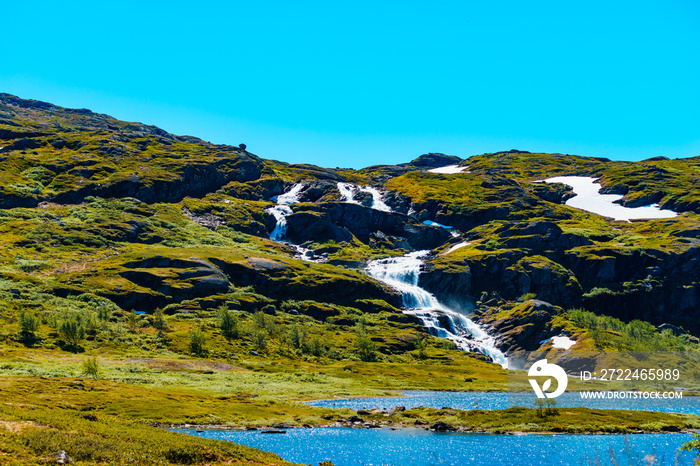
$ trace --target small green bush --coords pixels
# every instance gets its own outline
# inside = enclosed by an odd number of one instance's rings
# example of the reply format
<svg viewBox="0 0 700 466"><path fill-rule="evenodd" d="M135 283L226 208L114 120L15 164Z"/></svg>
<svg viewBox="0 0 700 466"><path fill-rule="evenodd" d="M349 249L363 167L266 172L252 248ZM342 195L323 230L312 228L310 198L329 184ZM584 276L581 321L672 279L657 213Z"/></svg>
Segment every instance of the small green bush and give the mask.
<svg viewBox="0 0 700 466"><path fill-rule="evenodd" d="M39 328L40 322L39 318L32 314L25 312L20 312L19 317L20 337L25 341L32 341L36 339L35 332Z"/></svg>
<svg viewBox="0 0 700 466"><path fill-rule="evenodd" d="M195 329L190 332L189 339L189 347L190 353L200 356L204 355L205 351L206 337L204 333L199 329Z"/></svg>
<svg viewBox="0 0 700 466"><path fill-rule="evenodd" d="M360 335L357 339L354 344L354 348L358 355L361 360L366 362L370 362L375 361L377 357L376 346L374 342L366 335Z"/></svg>
<svg viewBox="0 0 700 466"><path fill-rule="evenodd" d="M157 309L154 314L153 317L153 327L161 331L166 329L167 327L167 323L163 312L162 309Z"/></svg>
<svg viewBox="0 0 700 466"><path fill-rule="evenodd" d="M218 319L219 319L218 324L221 331L225 338L230 339L235 339L239 338L239 334L238 323L236 318L229 310L223 307L219 311Z"/></svg>
<svg viewBox="0 0 700 466"><path fill-rule="evenodd" d="M85 329L77 316L73 316L63 321L59 326L58 330L60 334L70 346L78 347L85 336Z"/></svg>
<svg viewBox="0 0 700 466"><path fill-rule="evenodd" d="M87 357L83 362L83 374L86 376L94 378L92 379L98 379L100 370L99 368L99 364L96 357Z"/></svg>

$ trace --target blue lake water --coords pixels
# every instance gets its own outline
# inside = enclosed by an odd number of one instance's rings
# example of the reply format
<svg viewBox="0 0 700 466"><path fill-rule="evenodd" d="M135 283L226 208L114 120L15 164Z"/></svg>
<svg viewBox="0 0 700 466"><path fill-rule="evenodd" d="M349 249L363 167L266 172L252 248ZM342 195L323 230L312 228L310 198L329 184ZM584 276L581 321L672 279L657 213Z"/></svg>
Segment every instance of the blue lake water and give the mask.
<svg viewBox="0 0 700 466"><path fill-rule="evenodd" d="M548 435L544 434L514 435L435 433L415 428L394 430L384 429L334 428L291 429L285 434L265 434L255 431L209 431L177 430L196 436L229 441L276 453L291 462L316 465L320 461L331 460L335 466L421 466L444 465L514 466L625 465L692 465L695 454L679 451L678 447L691 438L690 434L588 435Z"/></svg>
<svg viewBox="0 0 700 466"><path fill-rule="evenodd" d="M533 407L535 397L533 393L475 392L402 391L403 396L380 398L361 398L347 399L317 400L306 402L312 406L319 406L336 408L365 409L377 408L388 410L397 406L403 406L410 408L422 406L436 408L446 407L466 410L475 409L488 410L503 409L514 406ZM557 398L557 407L585 407L599 409L623 409L696 414L700 415L700 397L685 397L681 399L651 399L647 400L635 399L614 400L592 399L582 399L578 392L567 392Z"/></svg>

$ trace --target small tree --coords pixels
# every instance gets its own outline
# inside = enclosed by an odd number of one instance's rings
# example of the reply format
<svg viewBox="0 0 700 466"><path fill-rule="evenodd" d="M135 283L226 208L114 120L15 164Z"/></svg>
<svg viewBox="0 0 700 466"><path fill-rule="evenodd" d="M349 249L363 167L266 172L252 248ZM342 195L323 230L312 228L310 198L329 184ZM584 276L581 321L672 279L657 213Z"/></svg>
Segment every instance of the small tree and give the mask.
<svg viewBox="0 0 700 466"><path fill-rule="evenodd" d="M418 358L422 359L426 359L427 358L427 354L426 352L427 346L426 342L424 338L419 338L421 339L418 339L415 345L417 352L417 354Z"/></svg>
<svg viewBox="0 0 700 466"><path fill-rule="evenodd" d="M219 312L219 327L221 331L225 338L230 339L237 339L239 335L238 323L236 317L227 309L222 307Z"/></svg>
<svg viewBox="0 0 700 466"><path fill-rule="evenodd" d="M97 379L99 375L100 370L99 369L99 364L96 357L87 357L83 362L83 374L86 376L94 378L92 379Z"/></svg>
<svg viewBox="0 0 700 466"><path fill-rule="evenodd" d="M161 331L166 329L167 327L167 323L163 312L160 308L155 311L153 318L153 327Z"/></svg>
<svg viewBox="0 0 700 466"><path fill-rule="evenodd" d="M254 313L252 317L253 317L253 322L259 327L263 329L267 327L267 318L264 312L260 310Z"/></svg>
<svg viewBox="0 0 700 466"><path fill-rule="evenodd" d="M537 415L540 417L544 417L544 410L545 402L542 398L538 398L534 400L534 404L537 410Z"/></svg>
<svg viewBox="0 0 700 466"><path fill-rule="evenodd" d="M133 311L129 313L128 318L128 325L130 329L130 330L135 331L137 327L138 323L138 313L137 315L135 311Z"/></svg>
<svg viewBox="0 0 700 466"><path fill-rule="evenodd" d="M317 337L314 337L309 347L309 350L313 356L319 357L323 355L326 351L326 348L322 341Z"/></svg>
<svg viewBox="0 0 700 466"><path fill-rule="evenodd" d="M300 331L298 324L294 324L290 329L287 334L287 340L289 344L293 347L298 349L303 347L306 337L306 329Z"/></svg>
<svg viewBox="0 0 700 466"><path fill-rule="evenodd" d="M190 332L189 339L189 348L191 353L197 355L203 355L205 351L206 337L204 333L199 329L195 329Z"/></svg>
<svg viewBox="0 0 700 466"><path fill-rule="evenodd" d="M354 347L359 356L362 361L370 362L376 360L376 344L366 335L360 334L354 344Z"/></svg>
<svg viewBox="0 0 700 466"><path fill-rule="evenodd" d="M552 415L556 414L556 412L555 408L557 404L557 400L553 398L548 398L544 400L545 407L546 405L546 410L547 414Z"/></svg>
<svg viewBox="0 0 700 466"><path fill-rule="evenodd" d="M39 328L40 322L38 318L35 315L24 312L20 312L19 317L20 336L24 342L32 342L36 339L35 332Z"/></svg>
<svg viewBox="0 0 700 466"><path fill-rule="evenodd" d="M267 336L266 332L262 331L255 331L252 336L254 345L255 345L258 350L262 350L266 348L267 344Z"/></svg>
<svg viewBox="0 0 700 466"><path fill-rule="evenodd" d="M97 312L98 319L104 322L108 321L111 316L111 314L110 309L106 306L102 306L98 307Z"/></svg>
<svg viewBox="0 0 700 466"><path fill-rule="evenodd" d="M58 330L61 335L71 346L78 347L85 336L85 330L77 317L72 317L65 320L59 326Z"/></svg>

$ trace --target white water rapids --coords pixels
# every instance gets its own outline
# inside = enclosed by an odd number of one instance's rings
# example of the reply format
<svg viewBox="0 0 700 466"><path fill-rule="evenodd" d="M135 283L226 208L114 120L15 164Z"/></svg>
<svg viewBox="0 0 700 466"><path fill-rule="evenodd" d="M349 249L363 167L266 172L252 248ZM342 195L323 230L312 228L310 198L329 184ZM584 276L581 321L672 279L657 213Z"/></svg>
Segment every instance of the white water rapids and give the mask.
<svg viewBox="0 0 700 466"><path fill-rule="evenodd" d="M292 209L288 205L300 202L299 201L299 194L304 184L298 183L293 186L290 190L278 196L275 196L271 199L277 203L277 205L268 209L268 210L275 218L277 222L275 227L271 233L270 238L276 241L282 241L286 235L287 225L286 217L292 214Z"/></svg>
<svg viewBox="0 0 700 466"><path fill-rule="evenodd" d="M342 198L343 202L357 204L361 203L353 198L357 192L366 192L371 195L373 200L371 208L386 212L391 212L391 208L387 204L383 202L382 193L376 188L369 186L358 186L348 183L338 182L337 186Z"/></svg>
<svg viewBox="0 0 700 466"><path fill-rule="evenodd" d="M289 205L300 202L299 195L304 185L301 183L297 183L288 191L278 196L271 197L277 203L276 205L266 210L276 218L276 224L270 236L270 239L287 244L296 250L295 258L313 262L324 262L328 260L321 256L316 256L313 251L305 247L293 244L285 240L287 229L287 222L286 217L294 213Z"/></svg>
<svg viewBox="0 0 700 466"><path fill-rule="evenodd" d="M465 351L471 351L476 350L488 356L495 362L506 368L507 360L505 356L495 345L494 339L490 336L478 325L463 314L449 308L442 304L430 293L418 285L418 278L423 259L430 251L425 250L410 253L405 256L371 261L364 271L372 277L401 292L406 313L417 316L421 322L433 335L451 340L461 349Z"/></svg>

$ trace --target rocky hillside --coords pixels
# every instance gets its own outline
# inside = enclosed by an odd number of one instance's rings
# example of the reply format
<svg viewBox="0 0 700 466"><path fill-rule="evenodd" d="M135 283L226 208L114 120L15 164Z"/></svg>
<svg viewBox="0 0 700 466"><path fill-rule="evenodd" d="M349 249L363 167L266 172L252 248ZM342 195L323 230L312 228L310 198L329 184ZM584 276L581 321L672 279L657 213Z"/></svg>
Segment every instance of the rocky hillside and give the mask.
<svg viewBox="0 0 700 466"><path fill-rule="evenodd" d="M207 350L213 355L240 352L289 357L391 359L416 351L439 359L454 349L448 344L427 334L420 319L402 312L401 294L362 272L368 261L431 249L418 282L444 302L469 312L493 334L502 350L540 347L540 341L561 333L573 336L582 348L600 347L682 349L696 344L700 314L700 202L700 158L670 160L662 157L634 163L558 154L536 154L514 150L465 158L427 153L406 164L352 170L288 164L262 158L241 147L211 144L194 137L173 135L157 127L120 121L106 115L0 94L0 300L4 322L0 336L7 344L79 349L87 345L81 340L71 342L61 330L67 321L80 325L93 348L136 345L145 349L189 352L192 332L200 328L208 339ZM632 207L656 203L681 215L670 219L618 221L564 205L574 194L569 186L539 182L549 177L574 175L600 178L603 192L623 195L621 204ZM230 338L218 323L223 311L236 317L245 337ZM626 326L637 318L645 331L627 339ZM27 329L27 314L40 321ZM293 334L305 327L302 344ZM430 170L454 165L443 174ZM366 336L366 352L356 343Z"/></svg>

